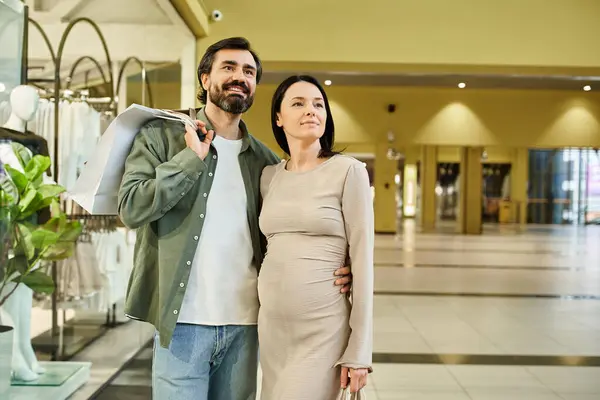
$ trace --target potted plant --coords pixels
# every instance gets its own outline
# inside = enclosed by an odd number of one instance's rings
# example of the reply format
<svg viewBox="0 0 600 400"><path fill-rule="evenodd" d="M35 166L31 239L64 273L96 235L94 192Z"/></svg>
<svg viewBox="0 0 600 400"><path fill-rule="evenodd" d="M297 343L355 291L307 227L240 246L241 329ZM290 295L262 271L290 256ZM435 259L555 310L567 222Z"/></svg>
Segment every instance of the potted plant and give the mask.
<svg viewBox="0 0 600 400"><path fill-rule="evenodd" d="M50 166L51 162L49 157L38 155L33 156L25 147L17 143L10 143L21 167L20 171L7 165L3 165L0 171L0 387L0 394L6 384L10 385L12 350L12 327L2 325L2 307L20 285L25 285L38 293L52 294L55 288L55 284L50 276L40 267L43 261L55 261L67 258L72 255L76 241L81 232L81 224L76 221L69 221L60 207L60 194L66 190L58 184L44 182L44 173ZM38 211L51 208L51 218L42 225L37 222Z"/></svg>

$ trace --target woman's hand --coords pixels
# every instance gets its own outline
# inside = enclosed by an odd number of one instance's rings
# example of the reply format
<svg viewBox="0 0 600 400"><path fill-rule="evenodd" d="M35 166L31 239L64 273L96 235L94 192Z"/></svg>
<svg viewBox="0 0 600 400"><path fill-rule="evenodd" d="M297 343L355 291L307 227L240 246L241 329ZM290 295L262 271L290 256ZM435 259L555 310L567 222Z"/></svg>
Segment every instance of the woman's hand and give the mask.
<svg viewBox="0 0 600 400"><path fill-rule="evenodd" d="M368 369L354 369L345 367L341 367L341 387L345 389L348 385L348 379L350 379L350 393L356 393L367 385Z"/></svg>
<svg viewBox="0 0 600 400"><path fill-rule="evenodd" d="M341 290L340 288L341 293L346 293L351 290L352 282L352 276L351 269L348 265L344 267L341 267L335 271L334 275L340 277L335 282L335 286L342 286Z"/></svg>

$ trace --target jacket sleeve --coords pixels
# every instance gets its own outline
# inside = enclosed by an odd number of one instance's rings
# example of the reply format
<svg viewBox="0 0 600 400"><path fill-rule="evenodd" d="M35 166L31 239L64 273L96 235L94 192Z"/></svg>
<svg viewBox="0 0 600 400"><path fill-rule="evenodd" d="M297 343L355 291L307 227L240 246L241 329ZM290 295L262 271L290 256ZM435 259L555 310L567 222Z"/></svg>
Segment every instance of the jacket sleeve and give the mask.
<svg viewBox="0 0 600 400"><path fill-rule="evenodd" d="M118 210L121 220L127 227L134 229L157 220L163 216L189 191L200 176L207 169L207 165L192 150L187 147L176 155L172 159L165 162L161 161L164 146L161 132L156 123L151 122L143 127L136 137L129 155L126 161L124 174L118 196Z"/></svg>
<svg viewBox="0 0 600 400"><path fill-rule="evenodd" d="M347 347L342 357L336 365L352 368L367 368L372 372L373 320L373 305L374 271L373 261L374 245L374 226L373 203L367 170L362 163L351 165L345 182L342 198L342 209L349 248L350 263L353 276L352 289L352 306L349 321L351 332Z"/></svg>

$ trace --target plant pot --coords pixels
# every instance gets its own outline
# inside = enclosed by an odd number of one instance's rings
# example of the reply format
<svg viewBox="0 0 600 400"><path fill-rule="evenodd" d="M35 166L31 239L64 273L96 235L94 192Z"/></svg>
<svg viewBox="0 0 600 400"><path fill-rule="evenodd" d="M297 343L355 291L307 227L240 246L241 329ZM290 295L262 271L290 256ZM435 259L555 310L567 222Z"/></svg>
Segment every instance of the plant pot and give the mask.
<svg viewBox="0 0 600 400"><path fill-rule="evenodd" d="M13 335L14 329L10 326L0 325L0 399L4 399L9 398L8 394L11 385L13 342Z"/></svg>

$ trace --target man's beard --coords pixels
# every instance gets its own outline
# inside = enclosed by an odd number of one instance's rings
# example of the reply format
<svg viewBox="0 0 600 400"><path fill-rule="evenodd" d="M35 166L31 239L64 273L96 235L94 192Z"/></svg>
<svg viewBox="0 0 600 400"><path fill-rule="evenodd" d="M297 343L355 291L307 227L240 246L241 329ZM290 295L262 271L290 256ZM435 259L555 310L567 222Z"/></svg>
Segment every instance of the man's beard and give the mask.
<svg viewBox="0 0 600 400"><path fill-rule="evenodd" d="M217 85L213 85L208 93L210 101L224 111L233 114L241 114L247 111L252 106L254 97L244 83L238 82L233 82L228 84L224 85L220 89ZM229 94L225 91L232 86L238 86L242 88L246 94L245 98L238 94Z"/></svg>

